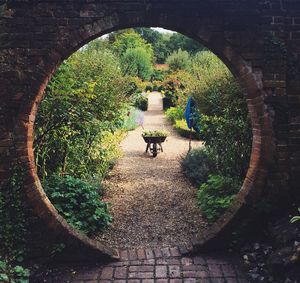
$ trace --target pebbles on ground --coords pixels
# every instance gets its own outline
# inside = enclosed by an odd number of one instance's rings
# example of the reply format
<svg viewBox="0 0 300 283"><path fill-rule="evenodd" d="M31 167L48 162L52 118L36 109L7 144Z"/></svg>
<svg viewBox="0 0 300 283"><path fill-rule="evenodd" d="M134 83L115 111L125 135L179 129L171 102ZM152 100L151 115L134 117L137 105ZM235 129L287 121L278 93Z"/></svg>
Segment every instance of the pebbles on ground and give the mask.
<svg viewBox="0 0 300 283"><path fill-rule="evenodd" d="M188 139L183 138L178 135L166 119L162 110L162 101L160 93L153 93L149 94L149 110L145 112L144 129L163 129L169 131L170 135L162 145L164 151L154 158L150 154L145 152L146 145L141 135L143 130L141 127L129 133L121 145L125 154L117 163L105 183L107 189L104 201L111 202L111 210L114 220L112 225L102 234L97 235L96 239L103 241L108 245L115 248L168 246L187 242L196 236L200 236L207 224L203 219L197 204L197 189L190 184L181 171L180 158L187 153L189 145ZM200 147L202 142L193 142L193 147Z"/></svg>

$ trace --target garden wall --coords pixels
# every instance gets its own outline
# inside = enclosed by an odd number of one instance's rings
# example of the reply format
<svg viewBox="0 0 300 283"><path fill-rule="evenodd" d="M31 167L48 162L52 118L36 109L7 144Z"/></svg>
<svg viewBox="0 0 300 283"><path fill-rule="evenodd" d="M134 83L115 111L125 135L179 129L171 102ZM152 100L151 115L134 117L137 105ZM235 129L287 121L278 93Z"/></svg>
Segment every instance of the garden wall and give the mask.
<svg viewBox="0 0 300 283"><path fill-rule="evenodd" d="M226 215L202 239L195 239L194 244L201 245L212 239L237 216L245 209L266 196L292 198L299 197L300 149L300 84L299 79L300 57L300 2L296 0L248 0L238 1L228 0L186 1L172 0L131 0L7 0L0 2L0 179L1 189L6 189L15 163L24 171L24 188L29 202L36 214L42 218L49 231L65 241L73 243L83 243L91 250L118 258L117 251L106 248L105 244L97 243L74 231L58 213L49 201L42 188L35 169L32 145L33 141L33 125L38 105L41 99L44 88L60 63L87 42L103 34L123 28L141 26L159 26L180 32L199 41L218 55L238 79L245 93L252 122L253 132L253 144L251 160L246 179L234 205Z"/></svg>

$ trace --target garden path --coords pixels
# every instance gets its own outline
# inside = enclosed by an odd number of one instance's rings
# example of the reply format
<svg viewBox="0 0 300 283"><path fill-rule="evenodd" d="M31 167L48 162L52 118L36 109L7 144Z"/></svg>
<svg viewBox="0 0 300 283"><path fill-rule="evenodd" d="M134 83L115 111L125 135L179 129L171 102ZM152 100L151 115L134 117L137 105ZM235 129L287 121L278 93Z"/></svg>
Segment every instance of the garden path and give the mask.
<svg viewBox="0 0 300 283"><path fill-rule="evenodd" d="M187 153L189 144L188 139L180 137L165 118L162 105L162 95L158 92L151 92L148 99L148 110L144 114L144 129L151 130L155 129L166 130L171 133L162 145L164 150L154 159L150 153L145 153L146 144L142 137L142 126L130 132L121 145L125 155L120 159L112 171L110 177L106 182L107 190L104 200L110 202L114 221L111 227L98 237L112 247L125 248L125 247L168 246L180 243L188 243L193 236L200 236L206 225L197 206L196 188L190 184L181 171L180 158ZM202 143L195 140L192 147L200 147Z"/></svg>
<svg viewBox="0 0 300 283"><path fill-rule="evenodd" d="M60 283L64 282L73 283L195 283L248 283L233 256L214 254L188 255L190 247L189 241L192 236L200 235L206 225L197 206L196 189L186 180L181 171L180 162L181 156L187 153L189 141L177 135L165 118L162 109L162 101L160 93L150 93L149 98L149 109L145 114L144 128L149 129L162 129L170 131L170 135L164 145L164 152L159 154L156 158L144 153L146 145L141 136L143 129L139 128L129 133L122 145L124 152L124 157L120 159L106 183L108 190L105 198L112 203L112 211L114 218L114 224L102 235L98 235L98 239L104 241L112 247L119 248L120 260L116 262L96 263L90 266L83 262L76 267L62 266L50 270L47 276L42 276L41 280L31 281L36 282ZM192 147L201 146L201 142L194 142Z"/></svg>

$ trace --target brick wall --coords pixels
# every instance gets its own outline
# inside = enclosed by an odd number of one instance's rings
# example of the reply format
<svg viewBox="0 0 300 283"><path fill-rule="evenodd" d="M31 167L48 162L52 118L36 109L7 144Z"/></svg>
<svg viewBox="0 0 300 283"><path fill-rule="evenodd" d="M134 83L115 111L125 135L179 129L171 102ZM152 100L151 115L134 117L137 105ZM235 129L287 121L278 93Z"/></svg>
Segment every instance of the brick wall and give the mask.
<svg viewBox="0 0 300 283"><path fill-rule="evenodd" d="M116 252L77 233L60 217L45 195L36 173L32 148L33 138L33 125L38 105L47 82L60 63L85 43L105 33L122 28L141 26L160 26L181 32L199 41L218 55L227 65L239 81L244 91L252 121L253 131L253 149L247 177L234 205L222 219L201 239L194 240L202 244L212 238L235 219L244 206L250 206L257 200L265 197L284 198L288 199L299 195L298 176L300 172L300 85L299 81L300 67L300 0L211 0L203 1L187 0L183 1L175 0L122 0L1 0L0 5L0 179L1 189L9 189L6 185L12 163L18 162L26 172L24 183L24 191L36 214L40 216L51 231L67 241L86 244L91 250L117 256Z"/></svg>

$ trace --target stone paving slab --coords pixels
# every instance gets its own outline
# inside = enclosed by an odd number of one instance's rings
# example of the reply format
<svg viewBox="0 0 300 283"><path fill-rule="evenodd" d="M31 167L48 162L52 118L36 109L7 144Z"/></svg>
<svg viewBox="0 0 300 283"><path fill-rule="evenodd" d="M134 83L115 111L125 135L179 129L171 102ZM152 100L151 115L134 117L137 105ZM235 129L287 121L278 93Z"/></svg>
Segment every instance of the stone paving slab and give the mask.
<svg viewBox="0 0 300 283"><path fill-rule="evenodd" d="M71 269L67 269L58 276L54 274L43 280L43 282L56 283L150 283L189 283L247 283L246 277L236 264L233 263L231 256L197 255L186 255L184 252L186 248L177 246L169 248L150 248L130 249L120 250L120 260L93 267L79 267Z"/></svg>

